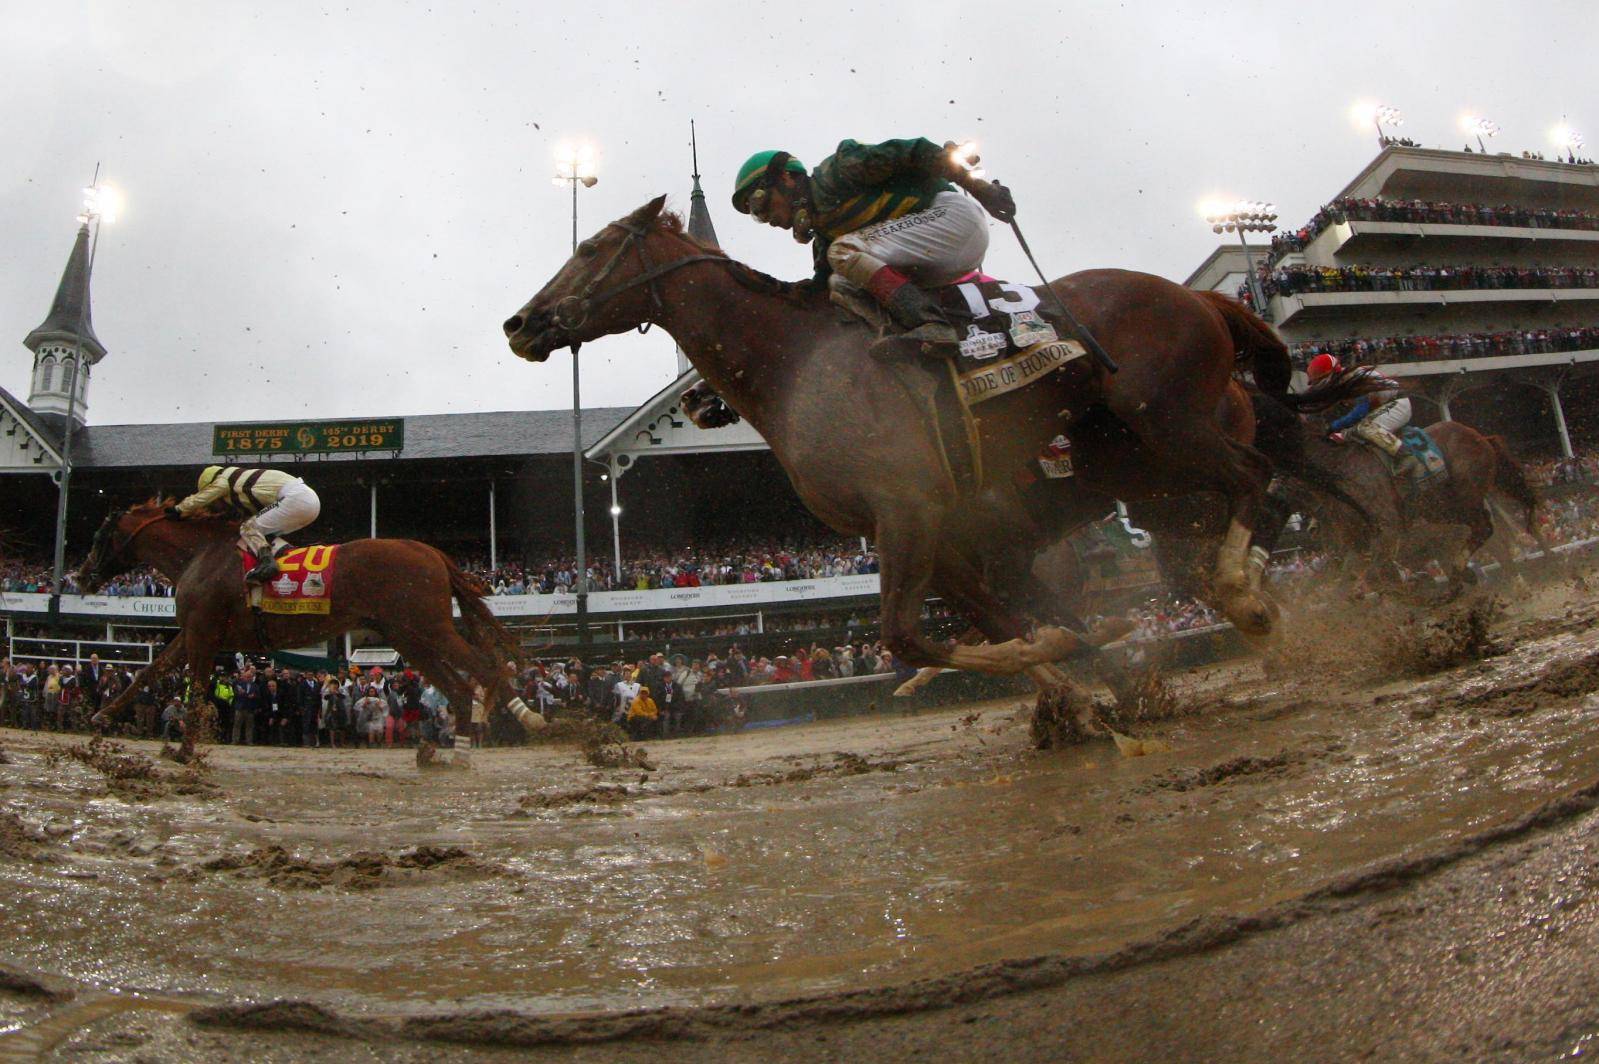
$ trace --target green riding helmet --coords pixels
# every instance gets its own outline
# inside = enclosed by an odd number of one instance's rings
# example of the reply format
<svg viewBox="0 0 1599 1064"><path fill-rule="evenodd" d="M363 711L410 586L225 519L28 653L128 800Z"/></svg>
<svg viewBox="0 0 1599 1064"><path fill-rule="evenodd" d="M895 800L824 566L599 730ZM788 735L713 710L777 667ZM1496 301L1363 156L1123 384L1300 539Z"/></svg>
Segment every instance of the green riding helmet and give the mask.
<svg viewBox="0 0 1599 1064"><path fill-rule="evenodd" d="M732 197L732 204L739 213L748 213L748 204L751 194L765 182L774 159L780 152L774 149L755 153L739 168ZM806 166L797 159L789 156L782 166L782 171L807 174Z"/></svg>

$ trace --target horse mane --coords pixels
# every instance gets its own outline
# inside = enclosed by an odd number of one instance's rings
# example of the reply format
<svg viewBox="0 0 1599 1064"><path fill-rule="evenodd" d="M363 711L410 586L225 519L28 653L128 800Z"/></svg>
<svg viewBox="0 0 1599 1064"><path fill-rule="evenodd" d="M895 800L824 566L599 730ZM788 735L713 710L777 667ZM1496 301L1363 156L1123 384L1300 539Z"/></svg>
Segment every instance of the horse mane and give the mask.
<svg viewBox="0 0 1599 1064"><path fill-rule="evenodd" d="M152 516L168 507L176 505L177 499L171 496L157 496L150 497L147 501L130 506L127 511L127 515L135 517L145 517ZM188 524L220 523L232 521L228 514L204 512L185 519Z"/></svg>
<svg viewBox="0 0 1599 1064"><path fill-rule="evenodd" d="M689 233L681 214L663 210L657 217L656 226L661 231L674 235L702 253L724 259L728 274L743 287L760 294L774 296L797 305L808 305L817 302L817 286L804 282L790 282L781 280L731 258L722 248L699 240Z"/></svg>
<svg viewBox="0 0 1599 1064"><path fill-rule="evenodd" d="M1272 397L1298 413L1320 413L1344 401L1393 387L1393 381L1379 373L1374 366L1361 366L1347 369L1303 393Z"/></svg>

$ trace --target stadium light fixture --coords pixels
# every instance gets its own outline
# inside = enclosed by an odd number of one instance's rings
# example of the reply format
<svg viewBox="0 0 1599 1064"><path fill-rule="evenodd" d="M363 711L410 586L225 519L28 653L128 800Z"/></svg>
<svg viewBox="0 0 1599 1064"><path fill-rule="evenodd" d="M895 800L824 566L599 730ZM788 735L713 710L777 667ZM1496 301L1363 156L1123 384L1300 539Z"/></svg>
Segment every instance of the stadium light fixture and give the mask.
<svg viewBox="0 0 1599 1064"><path fill-rule="evenodd" d="M1349 114L1352 122L1357 128L1364 129L1369 125L1376 129L1380 147L1385 142L1384 126L1396 128L1404 124L1403 114L1398 108L1373 101L1360 101L1351 106Z"/></svg>
<svg viewBox="0 0 1599 1064"><path fill-rule="evenodd" d="M1236 233L1244 250L1248 271L1248 282L1257 312L1264 315L1267 309L1264 293L1260 285L1251 248L1244 234L1251 232L1270 233L1276 230L1278 216L1276 205L1268 202L1241 200L1229 204L1224 201L1208 200L1201 203L1201 214L1215 234Z"/></svg>
<svg viewBox="0 0 1599 1064"><path fill-rule="evenodd" d="M1585 148L1585 141L1582 133L1563 123L1551 130L1550 137L1555 145L1566 152L1569 160L1575 161L1576 153Z"/></svg>
<svg viewBox="0 0 1599 1064"><path fill-rule="evenodd" d="M1461 121L1462 129L1469 135L1473 136L1477 139L1481 152L1486 154L1484 138L1494 138L1500 131L1500 127L1493 121L1484 117L1467 114L1462 116Z"/></svg>
<svg viewBox="0 0 1599 1064"><path fill-rule="evenodd" d="M77 217L79 222L86 225L93 221L97 223L115 223L121 212L123 204L122 195L113 187L99 184L83 188L82 209Z"/></svg>
<svg viewBox="0 0 1599 1064"><path fill-rule="evenodd" d="M579 643L586 649L591 640L588 618L588 585L583 491L583 462L580 363L574 346L572 361L572 406L573 428L572 444L576 572L575 585ZM578 244L578 187L591 188L597 184L596 163L598 152L593 145L564 142L555 149L556 173L553 180L556 185L569 184L571 188L572 232L572 249L575 256Z"/></svg>
<svg viewBox="0 0 1599 1064"><path fill-rule="evenodd" d="M597 182L596 150L589 144L575 145L564 143L556 147L555 154L557 172L552 179L555 184L559 185L571 182L581 182L584 187L593 187Z"/></svg>

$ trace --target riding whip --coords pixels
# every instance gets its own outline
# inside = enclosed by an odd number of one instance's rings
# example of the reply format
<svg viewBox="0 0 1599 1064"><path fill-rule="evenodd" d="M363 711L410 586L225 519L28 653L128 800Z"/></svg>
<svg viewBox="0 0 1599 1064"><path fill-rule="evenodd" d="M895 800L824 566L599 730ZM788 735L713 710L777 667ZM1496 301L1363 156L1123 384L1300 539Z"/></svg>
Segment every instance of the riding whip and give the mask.
<svg viewBox="0 0 1599 1064"><path fill-rule="evenodd" d="M1013 217L1009 223L1024 253L1036 271L1044 289L1053 300L1059 312L1088 350L1105 370L1113 374L1119 372L1119 366L1088 329L1076 319L1050 284L1017 223Z"/></svg>

